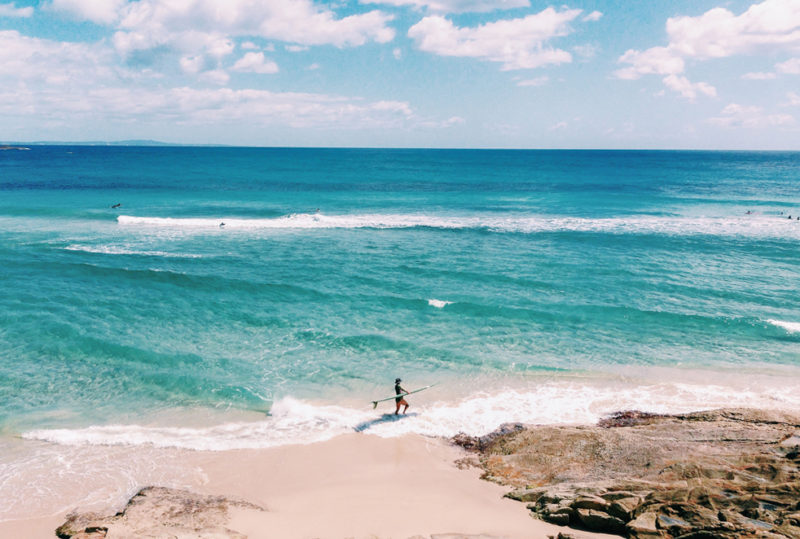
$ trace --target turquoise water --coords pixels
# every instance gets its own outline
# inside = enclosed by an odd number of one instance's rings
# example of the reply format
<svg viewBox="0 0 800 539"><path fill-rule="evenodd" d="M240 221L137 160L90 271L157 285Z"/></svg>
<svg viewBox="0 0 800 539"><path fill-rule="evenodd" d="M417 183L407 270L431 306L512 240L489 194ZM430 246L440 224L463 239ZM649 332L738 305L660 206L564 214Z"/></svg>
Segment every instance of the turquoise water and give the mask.
<svg viewBox="0 0 800 539"><path fill-rule="evenodd" d="M107 510L144 485L191 486L199 471L181 466L181 451L263 447L312 442L355 431L390 437L413 432L427 435L484 434L507 420L534 423L587 423L615 410L684 411L735 404L800 411L800 153L724 152L484 151L69 147L33 147L28 151L0 151L0 500L0 520L50 514L75 508ZM412 414L400 421L386 420L391 401L373 411L370 401L390 395L398 375L408 390L437 382L438 386L409 397Z"/></svg>
<svg viewBox="0 0 800 539"><path fill-rule="evenodd" d="M800 377L800 222L785 217L800 214L800 153L713 152L487 151L196 148L33 147L30 151L0 151L0 423L4 432L52 439L43 433L149 421L179 411L274 412L279 403L356 406L391 393L396 375L416 386L445 382L424 401L457 406L480 394L487 400L509 389L531 398L530 407L541 406L541 390L567 383L576 396L613 388L626 398L603 406L668 407L675 394L663 386L671 380L699 406L713 384L714 404L745 390L749 398L791 408L800 404L791 387ZM553 420L582 416L550 409Z"/></svg>

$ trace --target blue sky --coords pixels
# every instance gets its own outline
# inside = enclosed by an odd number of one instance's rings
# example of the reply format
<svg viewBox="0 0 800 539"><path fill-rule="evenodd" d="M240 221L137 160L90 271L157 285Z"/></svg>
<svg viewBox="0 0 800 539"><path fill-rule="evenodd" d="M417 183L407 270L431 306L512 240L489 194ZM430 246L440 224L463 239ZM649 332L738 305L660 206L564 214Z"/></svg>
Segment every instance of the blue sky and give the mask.
<svg viewBox="0 0 800 539"><path fill-rule="evenodd" d="M63 0L0 2L0 141L153 139L170 142L273 146L324 146L562 148L800 149L800 0L618 2L581 0L558 5L531 0L369 0L326 2L314 0Z"/></svg>

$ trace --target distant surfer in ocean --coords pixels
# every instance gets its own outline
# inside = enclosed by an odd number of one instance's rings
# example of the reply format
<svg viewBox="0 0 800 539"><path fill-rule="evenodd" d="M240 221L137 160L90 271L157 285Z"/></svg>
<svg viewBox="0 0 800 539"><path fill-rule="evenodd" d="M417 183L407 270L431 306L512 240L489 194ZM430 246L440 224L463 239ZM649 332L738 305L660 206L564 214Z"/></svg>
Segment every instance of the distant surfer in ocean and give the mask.
<svg viewBox="0 0 800 539"><path fill-rule="evenodd" d="M113 205L112 204L111 208L114 209L121 207L122 204L121 203L117 203Z"/></svg>
<svg viewBox="0 0 800 539"><path fill-rule="evenodd" d="M400 378L396 378L395 385L395 391L398 396L395 400L396 402L396 408L395 415L399 415L400 407L404 406L403 414L406 414L409 405L403 396L409 392L400 386L401 380Z"/></svg>

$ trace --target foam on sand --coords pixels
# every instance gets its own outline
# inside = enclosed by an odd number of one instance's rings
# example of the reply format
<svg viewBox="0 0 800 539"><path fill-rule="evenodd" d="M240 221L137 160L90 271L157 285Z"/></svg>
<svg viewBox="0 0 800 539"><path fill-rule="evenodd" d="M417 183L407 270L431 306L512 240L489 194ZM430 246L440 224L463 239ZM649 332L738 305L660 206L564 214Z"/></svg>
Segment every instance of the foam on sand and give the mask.
<svg viewBox="0 0 800 539"><path fill-rule="evenodd" d="M510 388L473 394L458 400L438 401L434 391L410 398L412 414L399 420L376 420L381 414L393 412L392 401L376 411L367 403L361 408L314 403L287 397L276 401L269 416L253 421L234 421L206 427L167 427L136 425L96 425L83 428L31 430L23 434L24 438L70 446L91 445L168 447L201 450L251 449L324 441L346 433L365 432L384 437L418 434L437 437L450 437L460 432L472 435L484 435L507 421L534 424L592 424L602 417L615 411L633 409L662 413L680 413L729 406L737 406L746 401L751 407L800 411L800 398L792 387L776 385L770 387L762 381L749 385L742 381L736 386L674 382L634 385L620 381L610 383L557 381L539 383L527 388Z"/></svg>

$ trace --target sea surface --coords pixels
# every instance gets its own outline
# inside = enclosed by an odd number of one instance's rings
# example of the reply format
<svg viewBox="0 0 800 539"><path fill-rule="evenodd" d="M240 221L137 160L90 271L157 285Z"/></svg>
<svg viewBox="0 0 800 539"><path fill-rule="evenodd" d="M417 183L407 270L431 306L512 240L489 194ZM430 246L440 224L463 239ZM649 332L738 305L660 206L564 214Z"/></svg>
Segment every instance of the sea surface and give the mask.
<svg viewBox="0 0 800 539"><path fill-rule="evenodd" d="M800 411L800 153L767 152L601 151L524 151L36 146L0 152L0 500L0 521L50 513L70 507L115 502L142 484L187 482L177 451L253 448L319 441L352 431L391 436L412 432L428 435L485 434L507 420L548 424L588 423L619 409L676 412L724 406L750 406ZM396 376L407 390L438 384L410 398L409 416L394 421L392 400L373 408L371 401L392 395Z"/></svg>

